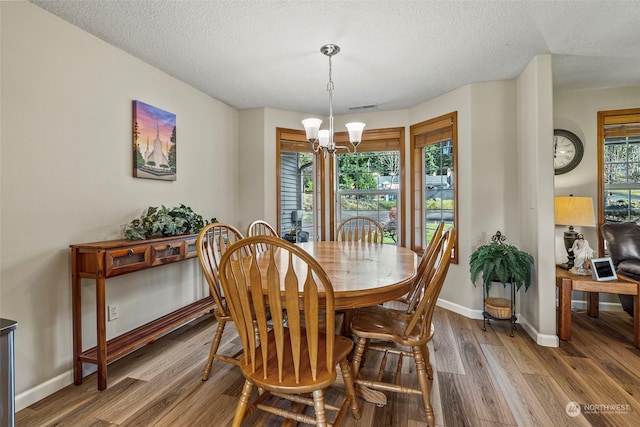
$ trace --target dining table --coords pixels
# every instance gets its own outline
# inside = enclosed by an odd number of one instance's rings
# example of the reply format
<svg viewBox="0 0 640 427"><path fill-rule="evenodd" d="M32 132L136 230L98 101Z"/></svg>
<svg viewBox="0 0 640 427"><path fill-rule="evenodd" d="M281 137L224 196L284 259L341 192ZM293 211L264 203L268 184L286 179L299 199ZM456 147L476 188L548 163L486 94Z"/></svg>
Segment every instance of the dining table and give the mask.
<svg viewBox="0 0 640 427"><path fill-rule="evenodd" d="M312 241L295 244L312 256L324 269L331 281L334 290L335 310L343 310L376 305L402 297L408 292L415 277L417 264L417 256L414 251L400 246L388 244L346 241Z"/></svg>

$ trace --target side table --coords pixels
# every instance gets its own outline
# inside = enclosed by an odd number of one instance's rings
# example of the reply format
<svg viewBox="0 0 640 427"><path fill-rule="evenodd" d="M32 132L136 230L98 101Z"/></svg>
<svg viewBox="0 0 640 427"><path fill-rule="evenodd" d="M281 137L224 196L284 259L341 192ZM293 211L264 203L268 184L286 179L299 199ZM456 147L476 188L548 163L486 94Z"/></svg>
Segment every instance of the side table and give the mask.
<svg viewBox="0 0 640 427"><path fill-rule="evenodd" d="M582 276L573 274L556 265L556 285L558 288L558 300L557 331L558 335L561 340L571 340L571 296L573 290L587 292L587 315L596 318L599 316L599 292L629 295L634 296L634 309L636 314L633 319L634 329L634 335L633 339L635 347L640 348L640 317L639 313L640 305L640 282L636 281L624 276L619 275L618 280L612 281L599 281L595 280L590 276Z"/></svg>

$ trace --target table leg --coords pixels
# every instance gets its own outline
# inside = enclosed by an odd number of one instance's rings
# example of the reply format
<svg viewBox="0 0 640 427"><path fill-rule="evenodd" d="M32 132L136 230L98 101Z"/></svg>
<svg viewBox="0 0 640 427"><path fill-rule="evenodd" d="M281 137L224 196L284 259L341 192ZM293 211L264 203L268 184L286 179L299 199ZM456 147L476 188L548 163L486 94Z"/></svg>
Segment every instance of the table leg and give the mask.
<svg viewBox="0 0 640 427"><path fill-rule="evenodd" d="M572 280L568 278L562 278L558 277L556 279L559 290L558 294L559 306L557 317L557 327L559 338L562 340L571 340L571 304Z"/></svg>
<svg viewBox="0 0 640 427"><path fill-rule="evenodd" d="M599 292L587 292L587 315L595 318L599 317Z"/></svg>
<svg viewBox="0 0 640 427"><path fill-rule="evenodd" d="M634 316L633 320L634 324L634 343L636 348L640 348L640 289L640 282L636 285L638 286L637 293L633 298L634 304Z"/></svg>
<svg viewBox="0 0 640 427"><path fill-rule="evenodd" d="M96 280L96 312L97 320L96 347L98 386L98 390L105 390L107 387L107 356L106 333L106 309L105 286L105 281L104 277L98 277Z"/></svg>
<svg viewBox="0 0 640 427"><path fill-rule="evenodd" d="M81 318L82 314L81 301L81 279L76 271L76 249L73 249L71 260L72 284L72 315L73 337L73 366L74 384L79 385L83 383L82 367L83 365L79 358L79 356L82 351L82 325Z"/></svg>

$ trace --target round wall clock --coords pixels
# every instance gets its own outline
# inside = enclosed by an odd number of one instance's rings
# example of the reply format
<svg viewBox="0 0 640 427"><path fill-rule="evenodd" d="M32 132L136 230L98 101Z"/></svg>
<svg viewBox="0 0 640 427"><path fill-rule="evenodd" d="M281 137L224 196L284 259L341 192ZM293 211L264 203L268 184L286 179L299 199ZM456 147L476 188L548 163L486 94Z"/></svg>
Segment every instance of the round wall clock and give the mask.
<svg viewBox="0 0 640 427"><path fill-rule="evenodd" d="M561 129L554 129L554 162L555 174L557 175L566 173L574 169L581 162L584 152L583 144L579 137L573 133L569 131Z"/></svg>

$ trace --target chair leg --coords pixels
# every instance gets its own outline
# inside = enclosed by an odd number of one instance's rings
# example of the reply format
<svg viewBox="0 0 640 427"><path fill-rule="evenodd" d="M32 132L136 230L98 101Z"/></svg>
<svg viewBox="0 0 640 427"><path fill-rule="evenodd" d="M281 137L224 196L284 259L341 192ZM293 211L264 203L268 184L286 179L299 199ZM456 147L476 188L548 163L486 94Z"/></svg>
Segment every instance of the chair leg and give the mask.
<svg viewBox="0 0 640 427"><path fill-rule="evenodd" d="M361 417L360 409L359 404L356 398L355 392L354 379L351 377L349 363L345 360L340 362L341 371L343 379L345 386L345 392L347 397L350 401L351 409L352 414L355 419L360 419Z"/></svg>
<svg viewBox="0 0 640 427"><path fill-rule="evenodd" d="M324 396L323 390L319 389L312 392L313 396L314 406L316 418L316 422L318 427L327 427L327 422L325 409Z"/></svg>
<svg viewBox="0 0 640 427"><path fill-rule="evenodd" d="M233 421L232 427L241 427L242 422L244 418L253 386L252 382L248 380L245 380L241 396L237 405Z"/></svg>
<svg viewBox="0 0 640 427"><path fill-rule="evenodd" d="M422 349L422 353L425 360L426 369L427 375L428 380L433 380L433 369L430 360L430 353L427 345L425 343Z"/></svg>
<svg viewBox="0 0 640 427"><path fill-rule="evenodd" d="M416 368L416 372L420 389L422 394L422 398L425 410L425 417L429 426L430 427L435 427L435 418L433 409L430 400L431 384L427 378L426 368L421 346L414 346L413 351Z"/></svg>
<svg viewBox="0 0 640 427"><path fill-rule="evenodd" d="M368 340L365 338L359 337L357 342L352 361L351 373L354 381L357 380L358 375L364 351Z"/></svg>
<svg viewBox="0 0 640 427"><path fill-rule="evenodd" d="M222 321L218 320L218 325L214 339L212 342L209 355L208 360L203 371L202 380L205 381L209 378L212 367L213 362L219 346L223 332L224 332L226 321Z"/></svg>

